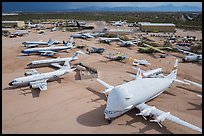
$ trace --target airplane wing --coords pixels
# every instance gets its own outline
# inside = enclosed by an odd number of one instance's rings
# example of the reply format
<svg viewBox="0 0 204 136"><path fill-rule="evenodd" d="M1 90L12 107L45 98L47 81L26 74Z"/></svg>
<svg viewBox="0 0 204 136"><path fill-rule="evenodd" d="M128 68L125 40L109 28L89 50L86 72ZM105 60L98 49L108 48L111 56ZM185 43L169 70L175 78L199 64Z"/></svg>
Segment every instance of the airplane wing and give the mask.
<svg viewBox="0 0 204 136"><path fill-rule="evenodd" d="M170 112L165 112L158 109L153 106L148 106L147 104L143 103L141 104L140 104L136 106L134 106L140 110L140 113L135 114L138 115L142 115L146 121L146 118L143 116L153 116L154 120L150 120L150 122L155 122L159 124L161 128L163 126L159 123L165 120L166 119L176 123L192 129L198 131L202 133L202 129L185 121L182 120L175 116L170 114Z"/></svg>
<svg viewBox="0 0 204 136"><path fill-rule="evenodd" d="M53 56L53 55L58 53L59 52L49 51L39 51L40 55L45 56Z"/></svg>
<svg viewBox="0 0 204 136"><path fill-rule="evenodd" d="M40 80L32 82L30 82L30 86L33 88L39 88L41 92L42 91L48 90L47 89L47 79L45 80Z"/></svg>
<svg viewBox="0 0 204 136"><path fill-rule="evenodd" d="M157 51L161 53L165 53L165 52L159 49L154 47L147 44L143 43L144 46L149 47L149 48Z"/></svg>
<svg viewBox="0 0 204 136"><path fill-rule="evenodd" d="M51 66L59 68L63 67L58 63L51 63Z"/></svg>

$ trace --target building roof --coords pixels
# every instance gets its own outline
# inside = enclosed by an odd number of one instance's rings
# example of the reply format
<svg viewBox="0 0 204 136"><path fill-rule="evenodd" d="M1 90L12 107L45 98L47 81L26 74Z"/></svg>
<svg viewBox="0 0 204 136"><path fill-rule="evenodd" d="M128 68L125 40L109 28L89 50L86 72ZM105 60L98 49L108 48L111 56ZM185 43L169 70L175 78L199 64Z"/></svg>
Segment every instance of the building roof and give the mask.
<svg viewBox="0 0 204 136"><path fill-rule="evenodd" d="M145 22L140 24L143 26L175 26L175 24L171 23L147 23Z"/></svg>
<svg viewBox="0 0 204 136"><path fill-rule="evenodd" d="M2 21L2 23L14 23L23 22L25 21Z"/></svg>

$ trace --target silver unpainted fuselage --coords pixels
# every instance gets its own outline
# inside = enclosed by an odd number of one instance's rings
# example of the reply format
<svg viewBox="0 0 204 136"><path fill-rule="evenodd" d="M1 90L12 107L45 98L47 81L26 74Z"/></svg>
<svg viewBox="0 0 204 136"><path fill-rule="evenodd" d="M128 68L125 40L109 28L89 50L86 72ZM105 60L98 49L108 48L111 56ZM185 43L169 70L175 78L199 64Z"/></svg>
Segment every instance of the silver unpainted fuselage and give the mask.
<svg viewBox="0 0 204 136"><path fill-rule="evenodd" d="M127 83L122 84L115 87L111 90L108 96L106 109L105 110L104 112L106 120L107 119L114 118L128 111L133 108L137 105L148 101L156 97L164 91L170 86L173 81L172 79L166 78L143 78L143 79L131 81Z"/></svg>
<svg viewBox="0 0 204 136"><path fill-rule="evenodd" d="M30 81L31 82L42 80L47 80L49 81L54 80L67 73L69 71L65 70L56 70L56 71L45 73L39 74L28 76L17 78L16 78L9 83L10 86L14 86L18 87L21 86L25 86L29 85Z"/></svg>
<svg viewBox="0 0 204 136"><path fill-rule="evenodd" d="M69 46L57 46L53 47L50 47L40 48L26 49L21 52L24 53L29 54L34 53L38 53L42 51L57 51L69 49L72 47Z"/></svg>
<svg viewBox="0 0 204 136"><path fill-rule="evenodd" d="M48 66L52 64L53 63L57 63L63 65L65 61L72 61L77 59L77 57L73 58L59 58L55 59L41 60L33 61L27 65L27 66L31 68L34 67L39 67Z"/></svg>

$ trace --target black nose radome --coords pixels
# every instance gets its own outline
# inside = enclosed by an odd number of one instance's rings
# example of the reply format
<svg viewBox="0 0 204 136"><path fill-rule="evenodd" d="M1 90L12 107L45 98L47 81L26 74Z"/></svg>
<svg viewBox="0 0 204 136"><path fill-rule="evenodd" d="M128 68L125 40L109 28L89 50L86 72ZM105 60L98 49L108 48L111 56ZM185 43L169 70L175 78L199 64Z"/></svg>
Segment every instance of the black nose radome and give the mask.
<svg viewBox="0 0 204 136"><path fill-rule="evenodd" d="M13 82L11 82L10 81L9 86L13 86Z"/></svg>

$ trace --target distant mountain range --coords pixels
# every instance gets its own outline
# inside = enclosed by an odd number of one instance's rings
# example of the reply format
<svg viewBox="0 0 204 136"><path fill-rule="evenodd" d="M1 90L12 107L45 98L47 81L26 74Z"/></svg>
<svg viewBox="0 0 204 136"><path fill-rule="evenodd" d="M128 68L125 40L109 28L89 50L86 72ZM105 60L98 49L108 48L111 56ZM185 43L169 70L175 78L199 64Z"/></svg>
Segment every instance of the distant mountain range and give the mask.
<svg viewBox="0 0 204 136"><path fill-rule="evenodd" d="M202 8L194 6L181 6L179 7L171 5L164 5L164 6L148 7L115 7L111 8L107 7L100 8L96 7L89 7L83 8L73 9L69 9L69 11L124 11L122 12L131 11L153 11L157 12L156 11L160 12L173 11L202 11Z"/></svg>
<svg viewBox="0 0 204 136"><path fill-rule="evenodd" d="M16 11L29 12L76 12L87 11L92 12L96 11L100 12L105 11L124 12L131 12L135 11L142 12L165 12L169 11L176 12L180 11L181 12L187 11L198 12L202 12L202 8L201 7L191 6L179 6L181 7L170 5L162 5L164 6L146 7L124 7L126 6L120 7L105 7L101 8L97 7L87 7L83 8L69 9L61 9L58 7L38 7L40 8L24 7L26 8L21 7L21 9L11 9L3 10L3 12L12 12Z"/></svg>

